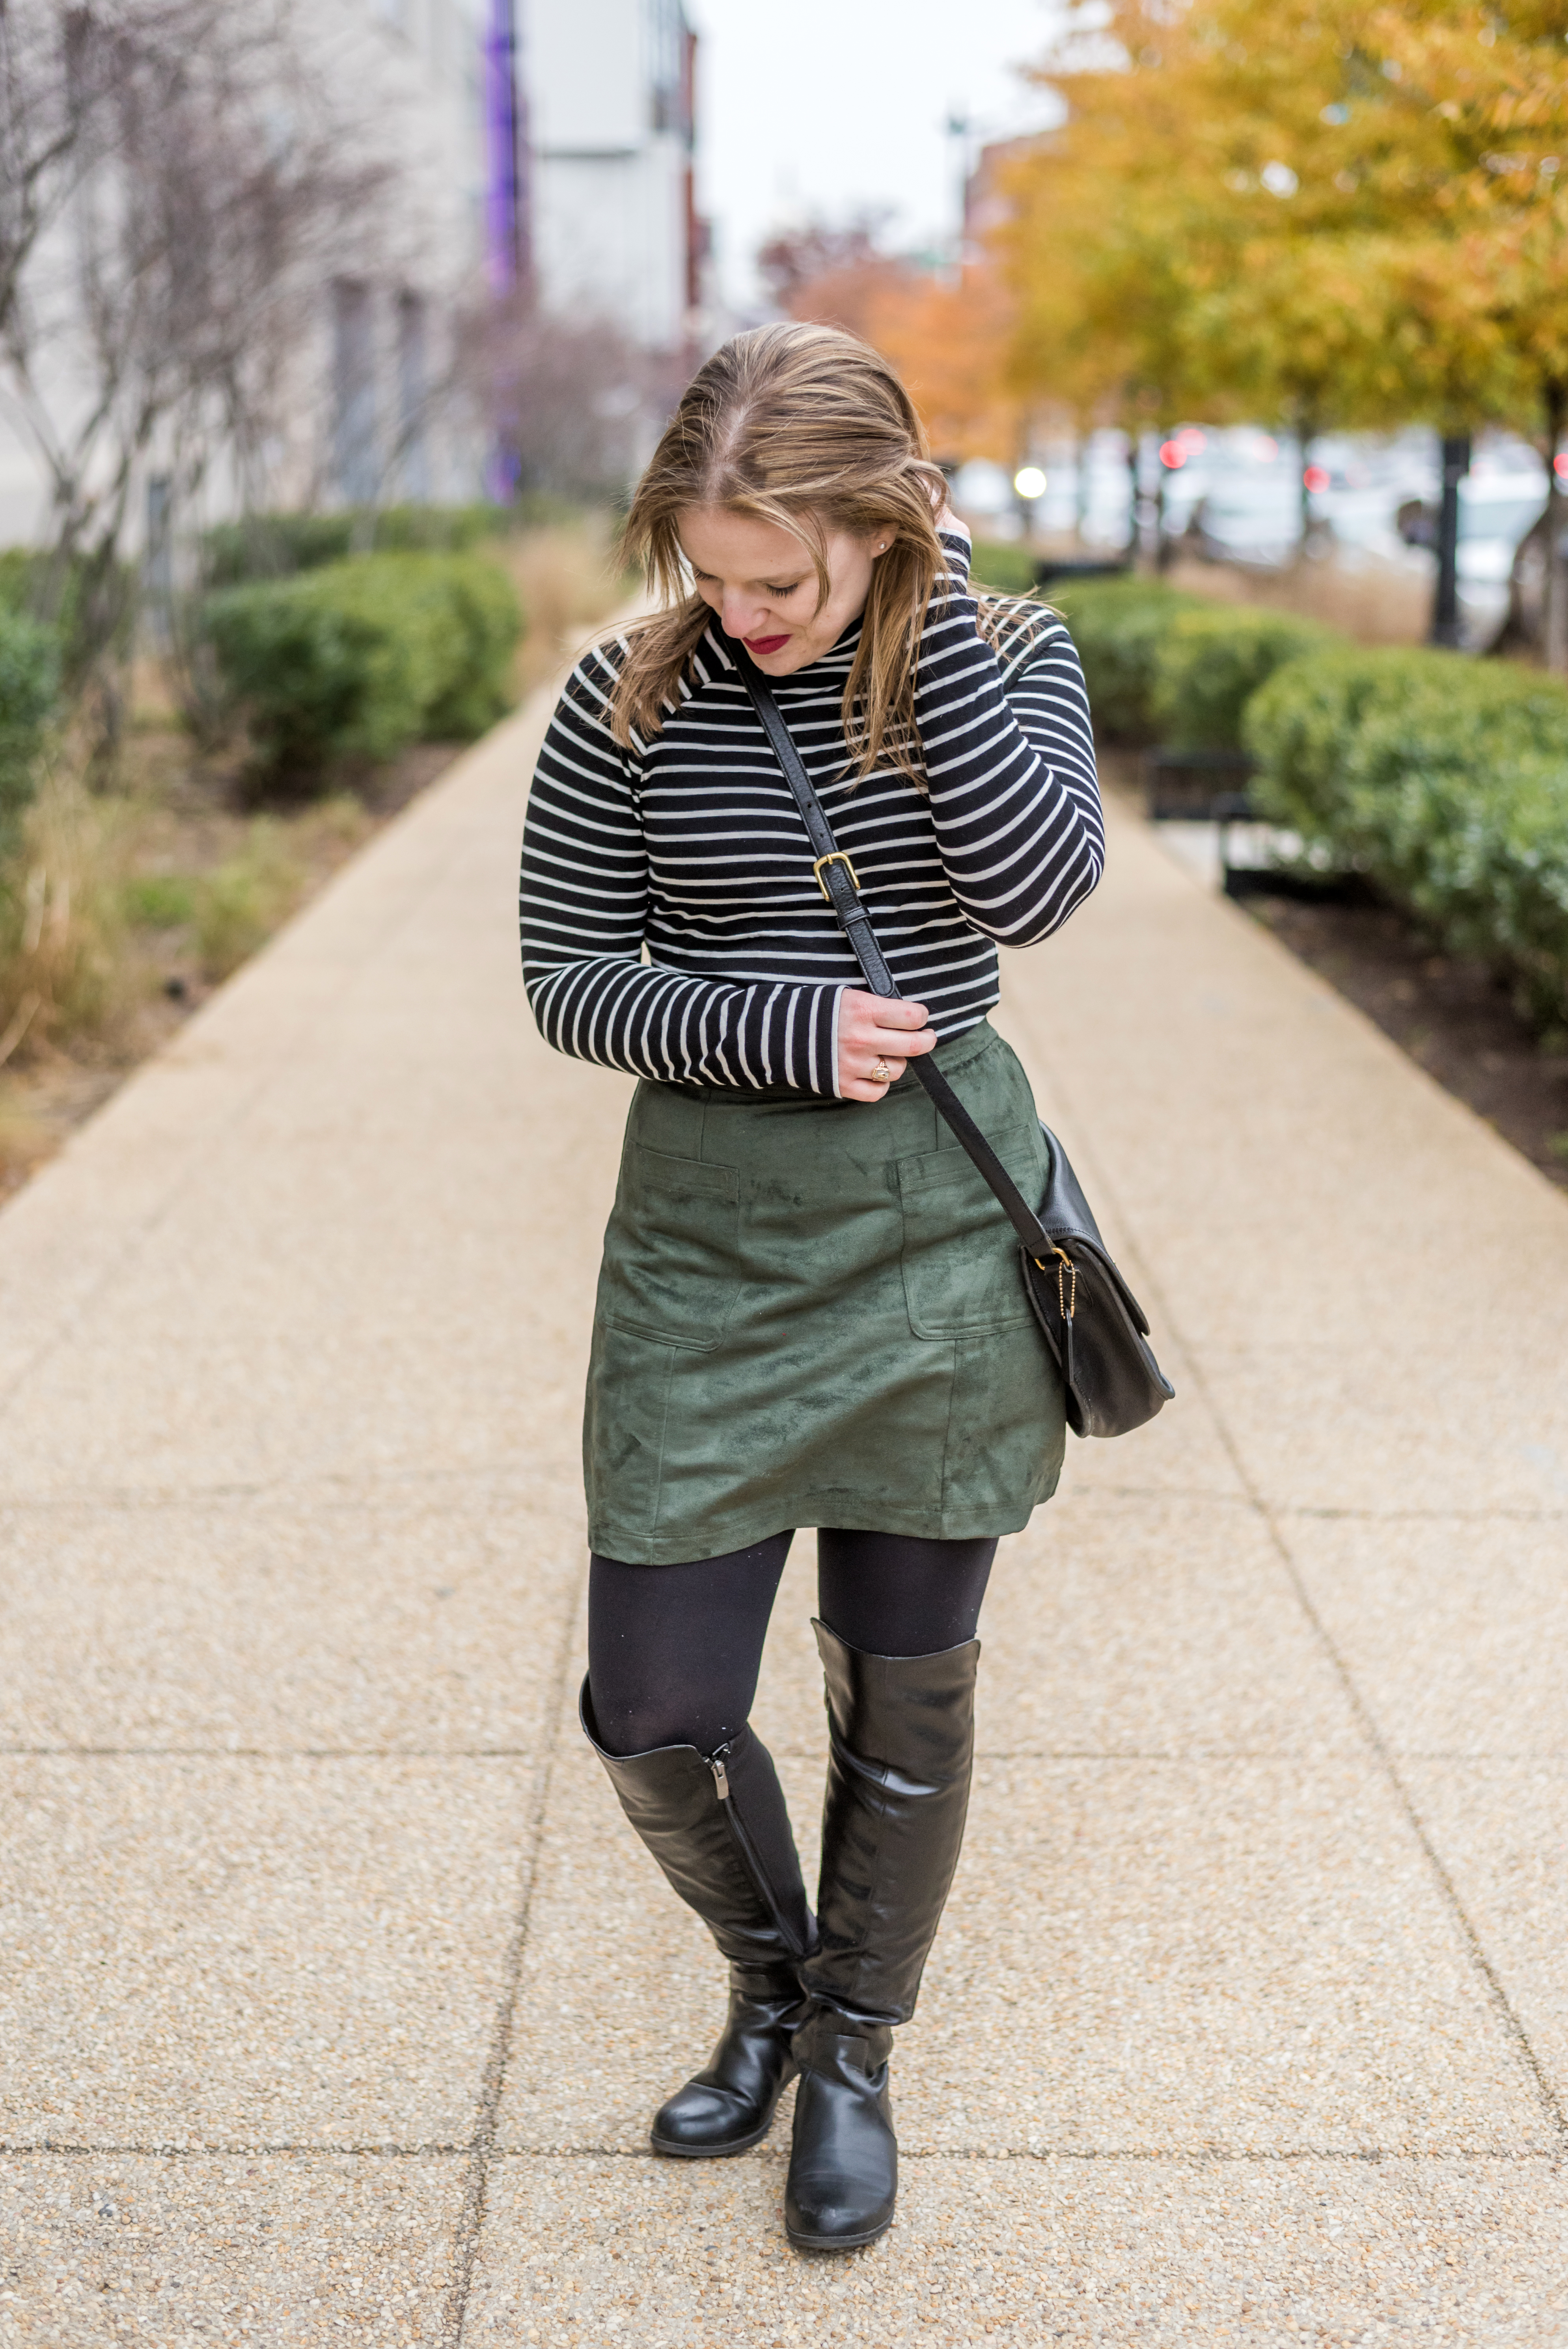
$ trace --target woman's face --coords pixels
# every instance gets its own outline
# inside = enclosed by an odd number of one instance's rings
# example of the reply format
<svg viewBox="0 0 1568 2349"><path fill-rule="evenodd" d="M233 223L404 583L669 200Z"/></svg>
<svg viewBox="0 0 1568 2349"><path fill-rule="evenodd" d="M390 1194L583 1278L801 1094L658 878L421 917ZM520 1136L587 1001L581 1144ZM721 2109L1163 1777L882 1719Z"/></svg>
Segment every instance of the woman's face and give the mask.
<svg viewBox="0 0 1568 2349"><path fill-rule="evenodd" d="M804 543L781 527L717 507L693 507L681 513L678 533L698 592L720 617L727 635L743 639L758 667L771 677L787 676L823 656L866 605L874 562L890 542L887 533L863 537L842 531L829 531L825 541L831 589L819 611L816 571Z"/></svg>

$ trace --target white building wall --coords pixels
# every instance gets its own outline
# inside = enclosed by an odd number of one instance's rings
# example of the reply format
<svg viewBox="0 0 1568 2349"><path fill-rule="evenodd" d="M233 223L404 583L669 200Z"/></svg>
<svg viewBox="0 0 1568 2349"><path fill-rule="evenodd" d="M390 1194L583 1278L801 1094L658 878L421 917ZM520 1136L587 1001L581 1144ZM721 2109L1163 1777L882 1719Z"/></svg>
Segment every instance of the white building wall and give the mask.
<svg viewBox="0 0 1568 2349"><path fill-rule="evenodd" d="M524 25L524 76L528 114L534 265L543 305L552 313L607 317L650 348L673 349L688 333L688 192L691 130L686 110L686 25L679 0L531 0Z"/></svg>
<svg viewBox="0 0 1568 2349"><path fill-rule="evenodd" d="M372 223L369 258L362 268L352 252L343 255L343 276L366 284L371 314L376 444L372 460L382 469L381 496L457 501L480 495L486 449L436 403L421 443L400 460L392 458L404 414L407 298L419 296L424 319L426 381L437 387L447 369L444 326L452 304L473 296L485 268L485 206L489 171L483 72L487 0L305 0L303 12L325 76L340 89L345 106L363 105L396 152L402 178L396 224ZM363 487L365 464L345 470L340 442L338 305L329 293L322 306L307 412L296 423L296 467L309 462L317 479L296 481L293 495L353 495Z"/></svg>
<svg viewBox="0 0 1568 2349"><path fill-rule="evenodd" d="M484 266L485 199L489 170L483 70L486 0L301 0L296 24L313 67L340 93L345 113L362 111L392 146L410 180L397 225L369 222L365 253L343 252L342 274L367 285L374 373L373 405L382 460L400 426L408 295L422 295L427 324L426 377L434 385L444 372L443 312L478 282ZM335 494L336 398L332 295L324 287L313 347L301 355L297 389L275 456L279 503ZM487 449L454 415L434 416L423 447L382 481L384 493L462 501L480 495ZM47 519L47 483L35 449L24 431L0 413L0 545L33 543L43 533ZM62 351L51 367L50 398L63 416L84 400L88 386ZM236 485L218 480L209 489L210 520L234 502ZM399 256L388 274L384 255L389 244Z"/></svg>

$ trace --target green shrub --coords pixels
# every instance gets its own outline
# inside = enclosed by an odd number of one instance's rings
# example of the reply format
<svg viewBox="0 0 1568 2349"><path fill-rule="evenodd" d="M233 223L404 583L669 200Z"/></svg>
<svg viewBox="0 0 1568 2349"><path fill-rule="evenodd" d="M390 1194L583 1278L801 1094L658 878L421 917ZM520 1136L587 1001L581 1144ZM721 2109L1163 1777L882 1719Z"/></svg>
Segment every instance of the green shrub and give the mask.
<svg viewBox="0 0 1568 2349"><path fill-rule="evenodd" d="M461 507L408 505L374 510L350 509L328 513L259 513L210 529L202 539L205 576L213 590L254 580L283 577L339 561L357 552L464 552L505 523L507 510L479 504Z"/></svg>
<svg viewBox="0 0 1568 2349"><path fill-rule="evenodd" d="M444 571L463 644L458 665L426 713L422 731L430 739L471 740L483 732L510 707L509 677L511 660L524 626L520 601L510 577L493 563L472 557L448 562Z"/></svg>
<svg viewBox="0 0 1568 2349"><path fill-rule="evenodd" d="M1248 707L1242 729L1244 743L1261 763L1256 790L1268 818L1326 846L1352 845L1372 792L1413 771L1453 770L1480 778L1497 766L1539 752L1568 758L1568 684L1508 663L1468 663L1438 651L1346 647L1289 663L1263 685Z"/></svg>
<svg viewBox="0 0 1568 2349"><path fill-rule="evenodd" d="M1035 555L1023 546L1014 543L976 541L972 549L971 575L973 582L1001 595L1023 596L1032 594L1035 586Z"/></svg>
<svg viewBox="0 0 1568 2349"><path fill-rule="evenodd" d="M408 505L380 509L370 520L370 539L375 552L467 553L511 524L513 510L481 502L461 506Z"/></svg>
<svg viewBox="0 0 1568 2349"><path fill-rule="evenodd" d="M1364 717L1376 703L1394 708L1420 690L1436 660L1446 676L1453 667L1447 657L1422 651L1347 648L1287 664L1260 688L1243 717L1242 742L1260 764L1252 793L1268 820L1297 832L1309 845L1332 852L1346 819L1344 797L1347 761Z"/></svg>
<svg viewBox="0 0 1568 2349"><path fill-rule="evenodd" d="M0 607L0 841L33 796L36 765L46 727L56 708L62 674L57 634L19 611Z"/></svg>
<svg viewBox="0 0 1568 2349"><path fill-rule="evenodd" d="M1164 745L1179 750L1240 750L1243 713L1253 693L1278 669L1303 654L1333 648L1343 640L1323 625L1281 613L1244 606L1211 605L1178 614L1157 642L1150 711Z"/></svg>
<svg viewBox="0 0 1568 2349"><path fill-rule="evenodd" d="M139 595L139 577L134 564L61 556L34 548L10 547L0 551L0 613L26 620L44 629L53 644L57 697L78 687L105 651L124 661L131 652Z"/></svg>
<svg viewBox="0 0 1568 2349"><path fill-rule="evenodd" d="M473 555L400 554L352 558L286 579L229 588L208 599L202 619L229 705L245 720L262 766L275 777L316 783L337 760L383 761L421 737L476 734L507 706L507 671L522 623L515 595L504 573Z"/></svg>
<svg viewBox="0 0 1568 2349"><path fill-rule="evenodd" d="M347 558L351 550L355 516L346 512L325 514L269 514L254 516L210 529L202 538L203 573L214 591L254 581L286 576Z"/></svg>
<svg viewBox="0 0 1568 2349"><path fill-rule="evenodd" d="M1298 832L1319 860L1363 871L1424 920L1448 948L1488 960L1511 978L1521 1007L1547 1027L1568 1027L1568 683L1505 664L1469 664L1445 652L1348 650L1303 658L1279 670L1250 703L1242 732L1260 766L1253 792L1266 818Z"/></svg>
<svg viewBox="0 0 1568 2349"><path fill-rule="evenodd" d="M224 590L208 602L202 617L229 705L244 718L261 764L274 772L313 781L334 758L386 759L417 736L424 709L438 688L441 654L429 631L419 629L410 600L374 557L361 564L335 565L289 580Z"/></svg>
<svg viewBox="0 0 1568 2349"><path fill-rule="evenodd" d="M1145 576L1064 583L1053 599L1063 612L1084 667L1091 711L1097 733L1109 741L1144 743L1155 739L1157 728L1152 704L1159 645L1178 618L1188 612L1208 612L1214 607L1201 599Z"/></svg>
<svg viewBox="0 0 1568 2349"><path fill-rule="evenodd" d="M7 613L27 614L32 612L39 563L37 551L26 547L13 546L0 549L0 609Z"/></svg>
<svg viewBox="0 0 1568 2349"><path fill-rule="evenodd" d="M27 546L0 548L0 609L26 615L53 628L63 642L69 642L85 602L109 603L118 611L133 609L137 600L139 574L136 564Z"/></svg>

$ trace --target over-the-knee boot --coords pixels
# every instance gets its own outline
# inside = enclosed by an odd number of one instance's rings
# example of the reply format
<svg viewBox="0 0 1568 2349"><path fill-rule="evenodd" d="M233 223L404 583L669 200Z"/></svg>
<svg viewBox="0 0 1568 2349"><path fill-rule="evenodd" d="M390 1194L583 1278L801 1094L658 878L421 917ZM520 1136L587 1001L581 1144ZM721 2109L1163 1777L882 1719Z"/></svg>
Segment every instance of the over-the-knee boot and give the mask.
<svg viewBox="0 0 1568 2349"><path fill-rule="evenodd" d="M688 2158L718 2158L742 2153L765 2136L784 2088L794 2073L791 2034L805 2013L798 1969L815 1943L815 1931L782 1789L766 1749L748 1726L711 1757L691 1745L672 1745L629 1756L611 1755L598 1741L586 1679L579 1705L581 1723L613 1785L626 1816L678 1895L707 1925L731 1970L729 2018L709 2064L659 2110L650 2132L656 2152Z"/></svg>
<svg viewBox="0 0 1568 2349"><path fill-rule="evenodd" d="M887 2083L893 2027L912 2014L926 1958L942 1913L961 1845L971 1771L978 1640L934 1655L908 1658L873 1656L849 1647L819 1621L815 1626L826 1675L830 1745L819 1903L819 1951L801 1972L812 2006L793 2044L799 2073L785 2211L788 2239L799 2248L842 2251L874 2240L891 2222L897 2192L897 2148Z"/></svg>

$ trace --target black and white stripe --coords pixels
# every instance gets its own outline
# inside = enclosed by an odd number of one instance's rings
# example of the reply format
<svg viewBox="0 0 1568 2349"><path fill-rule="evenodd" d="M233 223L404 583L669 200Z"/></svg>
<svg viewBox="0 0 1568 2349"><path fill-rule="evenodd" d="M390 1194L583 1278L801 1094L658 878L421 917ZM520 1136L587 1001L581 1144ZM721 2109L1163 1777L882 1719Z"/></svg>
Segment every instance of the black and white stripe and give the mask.
<svg viewBox="0 0 1568 2349"><path fill-rule="evenodd" d="M603 643L578 662L553 718L534 776L524 843L521 911L524 977L531 1007L547 1041L566 1053L657 1080L836 1092L836 1009L842 988L861 984L857 966L815 879L805 833L716 618L700 642L678 702L659 734L622 750L609 734L608 704L625 642ZM902 993L926 1005L942 1040L962 1035L999 1000L996 942L1027 947L1050 935L1095 886L1104 864L1104 836L1086 697L1077 657L1062 622L1023 603L1012 608L997 651L977 636L963 539L946 538L952 567L933 600L919 652L915 717L928 796L894 771L851 781L840 706L859 623L824 657L774 688L842 849L847 851Z"/></svg>

